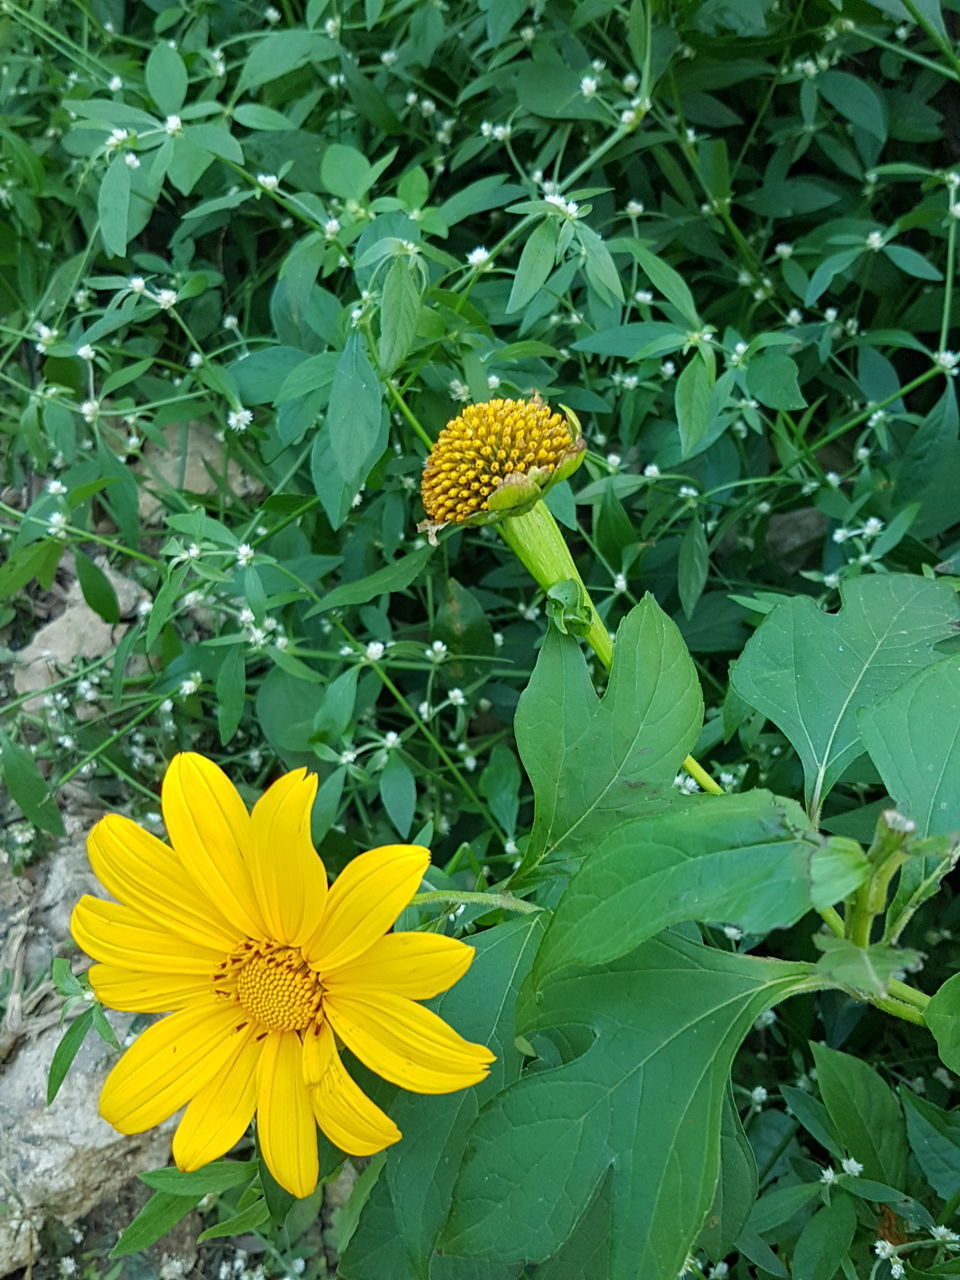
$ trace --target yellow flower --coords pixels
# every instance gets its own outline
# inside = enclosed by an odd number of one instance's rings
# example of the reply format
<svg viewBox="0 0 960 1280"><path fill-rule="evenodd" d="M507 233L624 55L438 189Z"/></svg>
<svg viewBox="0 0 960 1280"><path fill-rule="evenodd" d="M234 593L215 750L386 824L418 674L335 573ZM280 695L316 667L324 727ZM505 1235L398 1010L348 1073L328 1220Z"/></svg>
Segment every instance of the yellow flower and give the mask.
<svg viewBox="0 0 960 1280"><path fill-rule="evenodd" d="M551 485L571 474L583 458L584 444L578 420L568 409L564 414L552 411L536 394L530 401L500 399L469 405L443 428L429 455L420 486L427 519L424 526L432 533L446 524L482 523L529 509Z"/></svg>
<svg viewBox="0 0 960 1280"><path fill-rule="evenodd" d="M97 961L89 971L93 989L104 1005L118 1010L169 1014L143 1032L110 1072L99 1101L102 1116L123 1133L142 1132L186 1106L173 1140L173 1156L181 1170L194 1170L226 1153L246 1131L255 1112L261 1152L276 1181L297 1197L312 1193L318 1178L316 1125L347 1154L367 1157L400 1139L399 1129L347 1074L337 1049L341 1043L381 1077L414 1092L440 1095L484 1080L494 1056L485 1047L466 1041L434 1013L414 1002L435 996L455 983L469 967L474 951L460 941L434 934L388 932L419 886L430 857L420 846L392 845L365 852L349 863L328 891L326 873L310 839L310 815L318 780L301 769L275 781L250 812L221 768L199 754L176 755L163 780L162 807L172 849L125 817L108 814L92 831L87 845L93 870L117 902L85 896L73 911L72 930L77 943Z"/></svg>

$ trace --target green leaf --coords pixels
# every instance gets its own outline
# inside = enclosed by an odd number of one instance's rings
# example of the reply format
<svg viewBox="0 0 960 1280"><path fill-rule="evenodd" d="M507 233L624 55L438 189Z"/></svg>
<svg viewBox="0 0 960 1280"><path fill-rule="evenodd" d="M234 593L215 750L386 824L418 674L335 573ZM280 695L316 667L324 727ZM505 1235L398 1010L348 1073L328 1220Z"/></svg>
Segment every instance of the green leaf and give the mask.
<svg viewBox="0 0 960 1280"><path fill-rule="evenodd" d="M871 84L860 76L833 69L818 76L816 83L819 91L826 101L854 125L861 128L881 142L886 141L887 134L886 113L883 98Z"/></svg>
<svg viewBox="0 0 960 1280"><path fill-rule="evenodd" d="M681 458L688 458L696 452L696 446L706 433L710 424L710 404L711 378L704 362L699 355L694 355L687 363L677 380L675 388L675 408L680 438Z"/></svg>
<svg viewBox="0 0 960 1280"><path fill-rule="evenodd" d="M153 1189L180 1196L204 1195L221 1192L250 1183L257 1172L257 1165L252 1161L219 1160L206 1165L193 1172L184 1172L175 1168L165 1168L147 1171L138 1175L141 1181Z"/></svg>
<svg viewBox="0 0 960 1280"><path fill-rule="evenodd" d="M92 1025L94 1009L89 1006L71 1023L57 1045L50 1063L47 1085L47 1106L53 1102L71 1065L80 1049Z"/></svg>
<svg viewBox="0 0 960 1280"><path fill-rule="evenodd" d="M870 871L870 864L862 847L855 841L847 837L831 836L814 854L811 863L811 880L810 895L811 905L817 910L822 910L837 903L851 894L867 879Z"/></svg>
<svg viewBox="0 0 960 1280"><path fill-rule="evenodd" d="M280 112L272 108L255 103L244 103L235 107L233 111L233 117L241 126L258 131L287 131L296 129L295 124Z"/></svg>
<svg viewBox="0 0 960 1280"><path fill-rule="evenodd" d="M827 1111L821 1102L803 1090L793 1086L781 1085L780 1090L790 1112L815 1140L839 1162L844 1156L843 1146L833 1126Z"/></svg>
<svg viewBox="0 0 960 1280"><path fill-rule="evenodd" d="M820 1044L812 1043L811 1047L816 1067L819 1090L836 1132L851 1156L863 1165L865 1177L892 1187L902 1187L906 1176L907 1146L903 1116L893 1092L866 1062Z"/></svg>
<svg viewBox="0 0 960 1280"><path fill-rule="evenodd" d="M584 1044L583 1027L595 1034L581 1057L528 1075L489 1101L473 1127L451 1217L441 1242L444 1252L503 1261L541 1261L557 1250L571 1233L608 1168L612 1179L611 1258L603 1280L636 1280L636 1276L675 1277L713 1201L719 1168L722 1103L734 1054L758 1015L807 981L808 967L727 953L672 936L655 939L613 965L587 971L572 971L529 993L517 1015L525 1037L553 1028L577 1028L573 1043Z"/></svg>
<svg viewBox="0 0 960 1280"><path fill-rule="evenodd" d="M321 180L325 189L344 200L361 200L371 185L374 178L374 169L363 153L351 146L334 142L325 150L321 164Z"/></svg>
<svg viewBox="0 0 960 1280"><path fill-rule="evenodd" d="M162 39L155 43L147 60L145 70L146 87L158 110L165 115L178 113L185 100L188 86L188 78L186 68L178 52Z"/></svg>
<svg viewBox="0 0 960 1280"><path fill-rule="evenodd" d="M634 242L630 247L630 252L653 287L657 290L679 311L684 322L688 324L693 331L701 331L702 325L692 293L680 274L671 266L658 258L646 248Z"/></svg>
<svg viewBox="0 0 960 1280"><path fill-rule="evenodd" d="M31 543L15 552L0 568L0 601L13 594L35 578L50 583L64 551L66 545L57 539L50 538Z"/></svg>
<svg viewBox="0 0 960 1280"><path fill-rule="evenodd" d="M270 1212L265 1199L261 1197L245 1208L231 1217L204 1229L197 1238L198 1244L210 1239L242 1235L260 1226L268 1220Z"/></svg>
<svg viewBox="0 0 960 1280"><path fill-rule="evenodd" d="M748 390L764 405L770 408L789 410L804 408L808 404L798 386L798 369L794 360L781 352L769 351L753 357L747 365L746 378Z"/></svg>
<svg viewBox="0 0 960 1280"><path fill-rule="evenodd" d="M924 1012L924 1019L937 1042L939 1056L946 1066L955 1073L960 1074L960 973L947 980L932 997Z"/></svg>
<svg viewBox="0 0 960 1280"><path fill-rule="evenodd" d="M523 1059L515 1044L514 1013L519 986L527 972L543 931L540 917L527 917L490 928L470 939L476 956L467 974L435 1003L436 1012L468 1039L487 1044L497 1056L488 1078L477 1087L446 1096L424 1098L401 1091L389 1109L405 1136L403 1142L389 1150L382 1187L389 1192L396 1211L396 1233L403 1241L412 1275L427 1275L441 1228L450 1208L454 1184L465 1152L465 1136L483 1105L520 1076ZM374 1217L382 1201L377 1197L373 1215L367 1207L340 1269L347 1280L381 1280L384 1276L401 1277L404 1273L389 1265L370 1266L361 1261L385 1248ZM452 1280L462 1274L454 1268Z"/></svg>
<svg viewBox="0 0 960 1280"><path fill-rule="evenodd" d="M399 365L410 349L415 335L420 307L420 292L415 282L409 260L398 257L392 264L387 274L383 289L380 318L381 329L379 347L379 363L384 373L389 374Z"/></svg>
<svg viewBox="0 0 960 1280"><path fill-rule="evenodd" d="M520 697L515 723L518 747L536 796L535 819L525 866L556 850L575 855L588 851L599 834L622 821L623 808L647 800L664 807L678 798L672 783L678 768L700 734L703 702L695 667L676 627L649 594L619 625L608 687L602 700L596 696L578 640L551 630L546 637L529 684Z"/></svg>
<svg viewBox="0 0 960 1280"><path fill-rule="evenodd" d="M506 309L508 314L525 308L534 298L546 282L555 264L559 232L557 219L550 217L541 222L533 231L525 243L517 268Z"/></svg>
<svg viewBox="0 0 960 1280"><path fill-rule="evenodd" d="M0 732L0 763L2 767L4 781L11 798L23 813L27 821L55 835L65 835L65 829L56 801L30 752Z"/></svg>
<svg viewBox="0 0 960 1280"><path fill-rule="evenodd" d="M244 711L246 688L246 666L242 642L229 647L221 659L215 685L217 704L217 725L221 744L226 745L235 735Z"/></svg>
<svg viewBox="0 0 960 1280"><path fill-rule="evenodd" d="M409 767L397 753L392 753L380 775L379 786L380 795L387 813L400 836L405 839L409 836L416 810L417 793L415 779Z"/></svg>
<svg viewBox="0 0 960 1280"><path fill-rule="evenodd" d="M120 617L118 600L112 584L104 572L88 556L76 549L74 555L77 575L85 603L107 623L114 625L119 622Z"/></svg>
<svg viewBox="0 0 960 1280"><path fill-rule="evenodd" d="M857 722L857 713L895 691L918 669L938 660L935 644L954 634L958 608L955 593L947 585L904 574L864 576L841 584L842 611L835 615L824 614L811 599L804 597L782 602L764 619L732 671L733 687L744 700L770 718L787 736L803 762L808 806L815 815L835 782L864 748Z"/></svg>
<svg viewBox="0 0 960 1280"><path fill-rule="evenodd" d="M350 605L365 604L379 596L406 589L415 581L435 549L427 545L411 552L381 569L357 581L343 584L325 593L323 599L310 610L307 617L334 608L342 608Z"/></svg>
<svg viewBox="0 0 960 1280"><path fill-rule="evenodd" d="M912 277L926 280L939 281L943 280L943 273L920 253L908 247L895 244L889 244L881 251L903 271Z"/></svg>
<svg viewBox="0 0 960 1280"><path fill-rule="evenodd" d="M102 179L98 196L98 208L100 232L105 252L111 257L122 257L126 253L131 186L131 171L121 154L117 154L111 161Z"/></svg>
<svg viewBox="0 0 960 1280"><path fill-rule="evenodd" d="M709 551L703 526L699 516L694 514L680 543L678 567L678 591L684 613L689 620L705 587L709 570Z"/></svg>
<svg viewBox="0 0 960 1280"><path fill-rule="evenodd" d="M325 61L337 58L339 54L338 44L319 33L306 31L301 28L269 33L255 43L247 59L234 92L238 96L245 91L276 80L310 61Z"/></svg>
<svg viewBox="0 0 960 1280"><path fill-rule="evenodd" d="M853 1240L857 1224L855 1200L837 1190L829 1204L821 1208L805 1224L795 1245L792 1274L798 1280L834 1280Z"/></svg>
<svg viewBox="0 0 960 1280"><path fill-rule="evenodd" d="M823 954L815 967L818 973L835 985L885 996L890 979L901 975L908 964L918 958L917 953L879 944L864 949L850 940L829 935L814 935L814 943Z"/></svg>
<svg viewBox="0 0 960 1280"><path fill-rule="evenodd" d="M945 1200L950 1199L960 1186L960 1114L957 1110L945 1111L901 1085L900 1096L904 1111L910 1148L926 1179L935 1192Z"/></svg>
<svg viewBox="0 0 960 1280"><path fill-rule="evenodd" d="M575 229L575 234L586 256L585 266L588 282L604 303L612 304L623 301L623 292L619 272L608 248L599 235L584 223L577 223Z"/></svg>
<svg viewBox="0 0 960 1280"><path fill-rule="evenodd" d="M491 750L488 762L479 778L478 790L488 804L491 811L509 838L516 833L520 802L521 773L514 751L499 742Z"/></svg>
<svg viewBox="0 0 960 1280"><path fill-rule="evenodd" d="M720 1172L713 1202L697 1243L715 1260L719 1260L731 1251L749 1216L757 1195L758 1179L756 1159L728 1088L724 1101L720 1138Z"/></svg>
<svg viewBox="0 0 960 1280"><path fill-rule="evenodd" d="M146 637L146 649L151 649L157 638L176 608L180 592L188 571L188 565L182 564L172 571L163 583L153 602L153 606L148 617Z"/></svg>
<svg viewBox="0 0 960 1280"><path fill-rule="evenodd" d="M117 1243L109 1254L110 1258L128 1257L147 1248L165 1235L199 1203L203 1193L191 1194L184 1196L174 1195L164 1191L155 1191L144 1207L122 1233Z"/></svg>
<svg viewBox="0 0 960 1280"><path fill-rule="evenodd" d="M376 457L382 449L382 394L380 384L364 348L362 334L353 330L337 363L326 418L326 427L333 456L344 480L362 482Z"/></svg>
<svg viewBox="0 0 960 1280"><path fill-rule="evenodd" d="M919 835L947 834L960 828L960 661L952 656L923 669L882 700L861 710L858 722L864 743L898 809L916 821Z"/></svg>
<svg viewBox="0 0 960 1280"><path fill-rule="evenodd" d="M792 924L809 910L809 863L820 839L797 803L756 789L740 794L695 797L685 806L632 818L621 812L618 822L592 839L590 856L584 860L557 906L534 967L537 978L571 964L590 965L618 959L671 924L691 920L715 923L734 922L747 932L762 933Z"/></svg>

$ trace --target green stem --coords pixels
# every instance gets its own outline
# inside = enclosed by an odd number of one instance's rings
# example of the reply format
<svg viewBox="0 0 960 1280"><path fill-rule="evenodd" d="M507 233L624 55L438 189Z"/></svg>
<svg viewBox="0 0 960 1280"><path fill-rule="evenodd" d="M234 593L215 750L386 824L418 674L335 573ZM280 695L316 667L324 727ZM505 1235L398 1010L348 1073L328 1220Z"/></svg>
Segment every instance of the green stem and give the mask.
<svg viewBox="0 0 960 1280"><path fill-rule="evenodd" d="M918 1026L926 1026L923 1014L914 1006L889 997L871 996L865 998L877 1008L894 1016Z"/></svg>
<svg viewBox="0 0 960 1280"><path fill-rule="evenodd" d="M951 217L948 230L947 251L947 261L945 275L944 297L938 348L942 352L946 347L951 325L952 299L954 280L957 225L957 219Z"/></svg>
<svg viewBox="0 0 960 1280"><path fill-rule="evenodd" d="M895 998L903 1003L909 1004L923 1012L930 1002L930 997L905 983L896 979L890 979L888 983L888 990Z"/></svg>
<svg viewBox="0 0 960 1280"><path fill-rule="evenodd" d="M541 588L546 591L560 582L573 579L580 587L591 618L584 637L606 669L610 670L613 660L613 644L607 628L598 614L556 521L545 502L540 500L526 513L503 518L496 526L504 540ZM682 766L703 790L716 795L724 794L722 789L692 756L687 756Z"/></svg>
<svg viewBox="0 0 960 1280"><path fill-rule="evenodd" d="M955 71L960 70L960 61L954 51L949 40L943 37L930 20L920 10L914 0L901 0L903 6L911 16L913 20L926 34L931 41L936 45Z"/></svg>
<svg viewBox="0 0 960 1280"><path fill-rule="evenodd" d="M827 907L819 913L834 935L841 938L845 936L845 929L843 919L834 907Z"/></svg>
<svg viewBox="0 0 960 1280"><path fill-rule="evenodd" d="M416 905L434 902L440 903L473 904L481 905L490 909L501 909L526 914L538 913L542 908L506 893L458 891L426 891L415 895L410 905Z"/></svg>

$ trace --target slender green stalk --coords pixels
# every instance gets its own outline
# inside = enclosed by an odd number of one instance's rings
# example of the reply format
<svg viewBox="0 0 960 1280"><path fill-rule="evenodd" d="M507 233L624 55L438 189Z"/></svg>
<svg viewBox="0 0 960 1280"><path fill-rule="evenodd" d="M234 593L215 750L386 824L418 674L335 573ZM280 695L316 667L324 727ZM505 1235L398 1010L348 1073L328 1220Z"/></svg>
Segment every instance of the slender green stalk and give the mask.
<svg viewBox="0 0 960 1280"><path fill-rule="evenodd" d="M584 637L608 671L612 666L614 647L608 630L597 612L557 523L545 502L540 500L525 514L506 517L496 525L505 541L534 579L546 591L560 582L572 579L581 587L583 600L589 611L589 625ZM723 790L692 756L687 756L682 766L703 790L716 795L723 794Z"/></svg>

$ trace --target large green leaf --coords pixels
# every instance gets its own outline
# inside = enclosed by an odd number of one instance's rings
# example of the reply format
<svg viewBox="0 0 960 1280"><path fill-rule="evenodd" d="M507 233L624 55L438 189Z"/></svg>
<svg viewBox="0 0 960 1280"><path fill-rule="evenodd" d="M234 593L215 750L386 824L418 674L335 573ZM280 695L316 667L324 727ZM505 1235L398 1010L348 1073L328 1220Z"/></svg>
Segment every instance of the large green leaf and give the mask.
<svg viewBox="0 0 960 1280"><path fill-rule="evenodd" d="M622 821L604 832L570 883L549 926L534 967L537 978L566 965L590 965L615 960L673 923L688 920L735 922L746 931L761 933L793 923L810 909L810 859L822 843L797 802L759 790L736 795L698 797L683 807Z"/></svg>
<svg viewBox="0 0 960 1280"><path fill-rule="evenodd" d="M810 967L728 953L673 936L655 939L616 963L592 970L568 971L536 991L520 1007L521 1030L527 1035L567 1027L582 1045L586 1028L596 1035L582 1056L554 1068L531 1073L488 1103L469 1136L467 1155L442 1243L445 1252L507 1262L543 1260L561 1247L575 1227L608 1169L612 1185L611 1257L603 1280L635 1280L636 1276L675 1277L712 1204L718 1176L722 1106L733 1056L757 1016L806 984Z"/></svg>
<svg viewBox="0 0 960 1280"><path fill-rule="evenodd" d="M960 829L960 659L954 656L925 668L880 702L861 711L859 725L865 747L875 763L888 790L900 810L915 820L920 835L949 833Z"/></svg>
<svg viewBox="0 0 960 1280"><path fill-rule="evenodd" d="M856 714L899 688L916 670L938 660L934 645L954 634L959 610L955 593L949 586L909 575L876 575L854 579L841 586L843 607L837 615L825 615L810 598L802 597L780 603L763 621L734 668L732 680L738 694L774 722L785 733L803 761L808 807L815 816L831 787L864 748Z"/></svg>
<svg viewBox="0 0 960 1280"><path fill-rule="evenodd" d="M953 1196L960 1185L960 1114L957 1110L945 1111L901 1085L900 1094L906 1119L908 1138L911 1150L931 1187L945 1200Z"/></svg>
<svg viewBox="0 0 960 1280"><path fill-rule="evenodd" d="M387 1213L386 1196L375 1190L371 1213L365 1210L342 1265L341 1274L351 1280L381 1280L386 1274L399 1280L407 1273L427 1278L438 1234L449 1210L453 1187L463 1154L463 1138L483 1103L520 1076L521 1056L515 1046L514 1010L518 988L527 972L542 935L540 917L527 917L486 930L472 941L477 954L468 974L436 1003L436 1010L465 1037L488 1044L498 1056L486 1081L478 1087L440 1098L401 1093L388 1108L405 1136L402 1142L390 1149L383 1178L396 1218L396 1231L404 1261L389 1270L378 1223Z"/></svg>
<svg viewBox="0 0 960 1280"><path fill-rule="evenodd" d="M622 821L625 805L634 813L646 802L662 807L677 798L671 784L683 760L694 745L702 722L702 696L693 662L676 627L649 595L622 621L616 637L613 666L606 695L598 699L577 640L550 630L530 681L519 702L515 724L518 748L536 795L535 822L524 865L528 867L555 850L574 856L587 851L602 832Z"/></svg>
<svg viewBox="0 0 960 1280"><path fill-rule="evenodd" d="M814 1042L812 1046L820 1094L837 1134L851 1156L862 1164L865 1177L901 1190L906 1176L907 1149L906 1132L900 1107L893 1092L869 1065L857 1058Z"/></svg>

